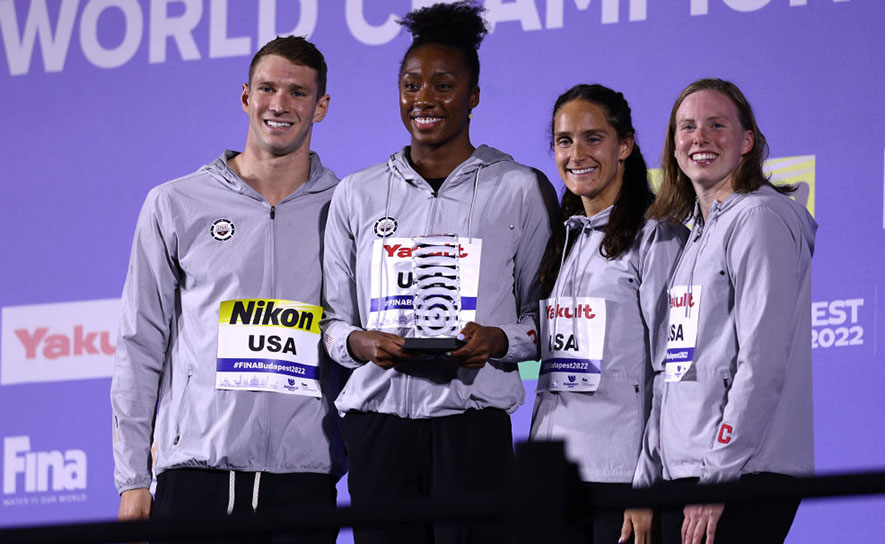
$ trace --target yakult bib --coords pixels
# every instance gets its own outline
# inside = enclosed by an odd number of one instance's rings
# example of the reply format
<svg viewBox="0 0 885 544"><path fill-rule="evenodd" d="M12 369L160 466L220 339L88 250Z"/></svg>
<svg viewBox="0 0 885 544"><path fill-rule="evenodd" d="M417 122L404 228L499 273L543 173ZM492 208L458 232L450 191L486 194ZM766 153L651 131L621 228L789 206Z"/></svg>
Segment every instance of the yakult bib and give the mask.
<svg viewBox="0 0 885 544"><path fill-rule="evenodd" d="M540 373L537 387L538 391L563 391L592 392L597 390L600 382L606 327L606 302L603 298L593 297L559 297L540 301L541 323L541 349L542 357Z"/></svg>
<svg viewBox="0 0 885 544"><path fill-rule="evenodd" d="M665 382L672 382L681 381L693 364L697 337L702 289L701 285L693 285L690 290L687 286L674 286L669 291L669 319L668 338L665 371Z"/></svg>

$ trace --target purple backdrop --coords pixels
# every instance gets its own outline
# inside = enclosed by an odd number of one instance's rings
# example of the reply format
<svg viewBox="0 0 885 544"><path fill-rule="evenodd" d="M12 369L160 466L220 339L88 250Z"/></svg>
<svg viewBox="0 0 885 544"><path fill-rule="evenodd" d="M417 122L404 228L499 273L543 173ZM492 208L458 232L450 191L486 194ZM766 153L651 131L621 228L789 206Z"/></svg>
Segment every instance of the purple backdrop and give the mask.
<svg viewBox="0 0 885 544"><path fill-rule="evenodd" d="M112 484L111 428L108 393L117 311L136 216L148 188L208 163L225 148L242 149L248 120L237 102L250 56L274 33L308 33L325 54L329 67L330 113L314 130L314 148L339 176L384 159L409 140L398 118L396 72L408 40L391 21L422 1L211 0L0 0L0 147L3 159L0 217L5 228L1 274L0 434L3 458L0 526L114 517L118 500ZM495 146L540 169L560 186L545 139L552 103L558 94L577 82L600 82L624 92L632 106L640 144L650 164L657 165L670 106L681 88L698 77L718 76L737 82L751 100L769 142L776 176L805 183L811 194L808 204L819 222L813 292L817 467L820 473L885 467L885 440L879 418L885 407L879 388L885 377L882 365L883 250L885 239L885 109L882 105L885 3L868 0L492 0L485 3L495 28L482 47L481 103L474 113L472 140ZM853 500L805 502L788 542L833 542L846 537L876 541L885 531L881 497ZM524 406L513 419L517 437L527 435L529 412ZM525 365L526 388L534 393L533 365Z"/></svg>

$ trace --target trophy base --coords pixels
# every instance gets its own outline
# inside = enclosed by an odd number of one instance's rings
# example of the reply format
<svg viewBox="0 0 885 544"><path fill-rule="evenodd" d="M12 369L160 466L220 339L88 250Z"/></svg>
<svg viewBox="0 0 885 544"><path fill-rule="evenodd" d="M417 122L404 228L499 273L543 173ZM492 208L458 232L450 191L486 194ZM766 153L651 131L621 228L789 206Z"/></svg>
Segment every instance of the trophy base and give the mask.
<svg viewBox="0 0 885 544"><path fill-rule="evenodd" d="M433 352L447 352L455 350L464 345L465 342L454 337L439 337L406 337L403 349L410 351Z"/></svg>

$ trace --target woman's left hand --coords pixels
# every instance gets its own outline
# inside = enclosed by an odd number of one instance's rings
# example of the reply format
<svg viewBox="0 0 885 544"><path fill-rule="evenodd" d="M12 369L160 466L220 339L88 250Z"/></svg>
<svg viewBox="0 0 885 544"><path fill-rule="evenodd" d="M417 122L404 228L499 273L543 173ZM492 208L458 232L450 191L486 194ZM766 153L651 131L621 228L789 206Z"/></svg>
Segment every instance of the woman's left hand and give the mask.
<svg viewBox="0 0 885 544"><path fill-rule="evenodd" d="M451 358L460 359L459 363L463 366L470 368L481 368L489 358L503 357L506 353L508 348L508 340L502 329L495 327L486 327L473 322L468 322L457 337L465 342L464 345L448 354Z"/></svg>
<svg viewBox="0 0 885 544"><path fill-rule="evenodd" d="M688 505L684 506L684 521L682 527L682 544L701 544L702 541L708 544L714 544L715 533L717 525L723 513L725 505L720 503L712 504Z"/></svg>

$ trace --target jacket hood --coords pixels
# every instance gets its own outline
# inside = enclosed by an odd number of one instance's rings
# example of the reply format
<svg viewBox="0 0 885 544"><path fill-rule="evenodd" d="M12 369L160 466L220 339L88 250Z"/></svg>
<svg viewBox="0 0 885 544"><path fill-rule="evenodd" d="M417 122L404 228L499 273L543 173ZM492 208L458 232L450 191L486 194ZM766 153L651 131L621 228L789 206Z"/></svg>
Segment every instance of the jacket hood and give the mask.
<svg viewBox="0 0 885 544"><path fill-rule="evenodd" d="M248 195L258 199L263 198L237 175L229 166L229 160L238 155L239 151L226 150L221 156L211 163L203 166L200 171L205 172L223 185L236 192ZM309 153L310 169L308 180L293 193L285 198L284 201L299 193L318 193L335 188L338 180L334 173L322 164L318 154L312 151Z"/></svg>
<svg viewBox="0 0 885 544"><path fill-rule="evenodd" d="M786 201L776 198L776 202L785 202L786 206L781 211L784 215L789 214L795 218L797 224L801 226L801 234L806 245L813 251L816 232L818 225L806 208L791 198ZM714 221L722 214L735 207L742 201L752 195L758 195L764 198L771 198L781 196L779 192L769 185L764 184L758 190L748 193L733 193L722 203L714 202L710 209L706 223L710 223ZM696 201L694 216L694 224L704 224L702 217L699 203Z"/></svg>
<svg viewBox="0 0 885 544"><path fill-rule="evenodd" d="M451 179L450 185L456 185L468 180L477 170L499 162L513 162L512 156L489 146L481 145L475 149L468 159L459 165L448 175L446 179ZM406 181L417 186L423 178L414 170L407 157L411 146L407 146L390 156L388 163L388 167Z"/></svg>
<svg viewBox="0 0 885 544"><path fill-rule="evenodd" d="M603 210L590 217L582 214L577 214L570 217L564 222L567 231L576 230L580 230L588 233L593 230L604 230L608 223L613 208L613 204Z"/></svg>

